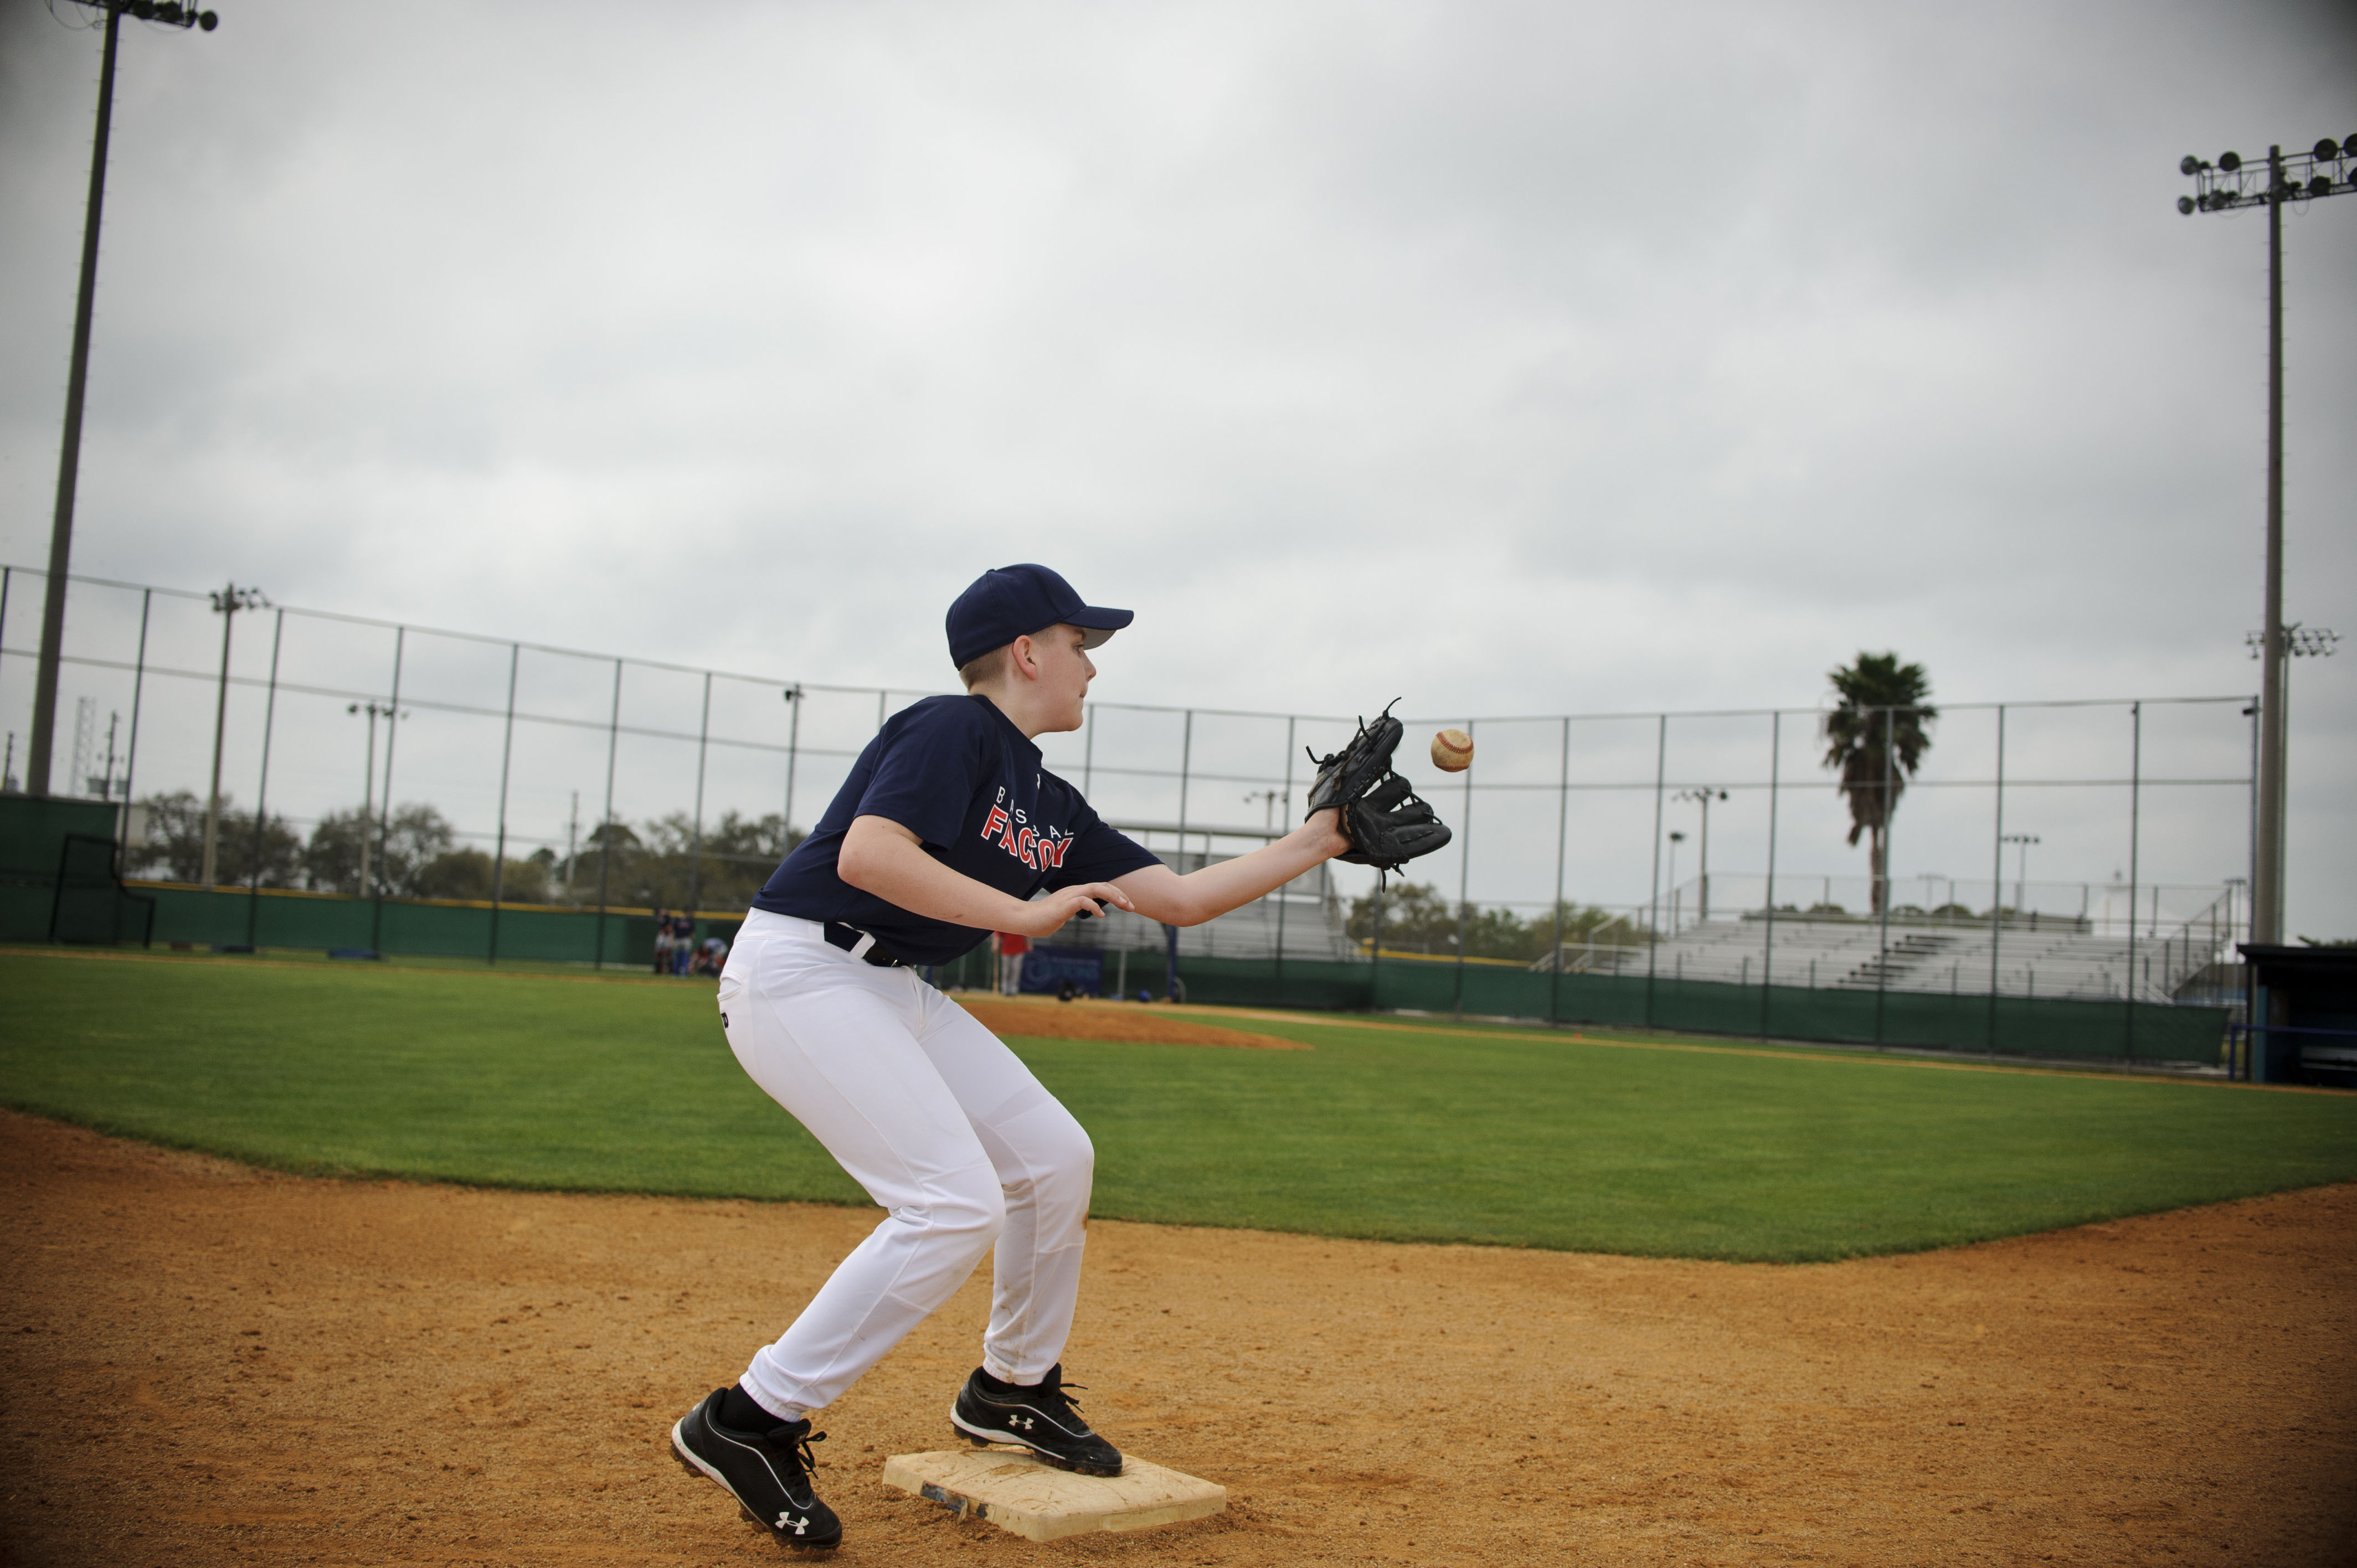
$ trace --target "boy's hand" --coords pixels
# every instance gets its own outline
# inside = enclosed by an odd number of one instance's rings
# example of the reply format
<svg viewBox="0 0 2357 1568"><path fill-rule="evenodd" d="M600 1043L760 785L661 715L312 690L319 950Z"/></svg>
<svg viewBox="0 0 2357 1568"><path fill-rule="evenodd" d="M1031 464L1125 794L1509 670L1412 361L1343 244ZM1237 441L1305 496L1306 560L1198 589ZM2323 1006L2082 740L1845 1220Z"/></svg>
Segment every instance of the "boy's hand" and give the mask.
<svg viewBox="0 0 2357 1568"><path fill-rule="evenodd" d="M1023 905L1021 918L1001 928L1031 937L1044 938L1052 935L1075 918L1100 918L1105 903L1134 912L1135 906L1125 893L1110 882L1098 882L1065 888Z"/></svg>

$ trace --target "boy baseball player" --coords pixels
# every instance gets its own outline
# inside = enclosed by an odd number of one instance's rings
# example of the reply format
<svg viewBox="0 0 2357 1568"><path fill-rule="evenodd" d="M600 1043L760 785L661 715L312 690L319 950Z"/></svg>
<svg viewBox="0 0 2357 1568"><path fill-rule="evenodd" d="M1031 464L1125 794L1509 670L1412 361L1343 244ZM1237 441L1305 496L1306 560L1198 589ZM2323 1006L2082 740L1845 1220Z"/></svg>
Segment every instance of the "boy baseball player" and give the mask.
<svg viewBox="0 0 2357 1568"><path fill-rule="evenodd" d="M1181 876L1097 817L1074 788L1044 768L1035 736L1079 729L1094 669L1088 653L1133 620L1132 611L1091 607L1053 570L1021 564L984 574L948 610L948 647L968 694L928 698L891 717L864 752L822 819L760 891L722 972L717 1000L729 1046L748 1075L816 1137L887 1213L775 1342L758 1349L737 1384L712 1393L675 1423L671 1440L682 1464L722 1486L784 1545L829 1549L841 1540L839 1520L811 1487L813 1413L829 1404L958 1288L986 1251L994 1258L994 1295L979 1365L956 1394L950 1419L970 1441L1021 1444L1049 1464L1084 1474L1118 1475L1123 1456L1082 1419L1062 1382L1060 1358L1074 1317L1093 1155L1086 1133L999 1039L919 976L919 966L950 962L998 930L1042 940L1109 904L1170 925L1193 926L1248 902L1353 847L1339 819L1375 775L1321 780L1305 825L1257 852Z"/></svg>

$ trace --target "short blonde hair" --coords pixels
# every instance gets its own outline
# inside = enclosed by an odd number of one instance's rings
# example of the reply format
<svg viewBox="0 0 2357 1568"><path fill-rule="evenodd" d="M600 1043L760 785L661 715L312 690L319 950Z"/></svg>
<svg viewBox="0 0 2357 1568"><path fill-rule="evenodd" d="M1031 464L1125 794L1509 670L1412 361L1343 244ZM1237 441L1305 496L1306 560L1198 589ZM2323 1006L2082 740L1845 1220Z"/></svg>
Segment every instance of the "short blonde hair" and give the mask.
<svg viewBox="0 0 2357 1568"><path fill-rule="evenodd" d="M1006 671L1012 643L996 648L978 656L959 668L959 676L965 689L970 693L981 685L996 678Z"/></svg>

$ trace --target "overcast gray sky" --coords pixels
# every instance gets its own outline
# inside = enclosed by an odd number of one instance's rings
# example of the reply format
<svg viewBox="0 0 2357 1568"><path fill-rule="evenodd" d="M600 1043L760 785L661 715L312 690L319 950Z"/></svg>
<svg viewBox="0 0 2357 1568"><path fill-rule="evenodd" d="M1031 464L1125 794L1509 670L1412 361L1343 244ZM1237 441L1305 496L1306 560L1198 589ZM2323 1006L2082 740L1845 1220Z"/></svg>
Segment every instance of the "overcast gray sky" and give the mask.
<svg viewBox="0 0 2357 1568"><path fill-rule="evenodd" d="M2260 618L2265 362L2265 216L2179 217L2178 157L2357 134L2357 32L2346 5L2185 5L898 4L348 5L226 0L214 35L129 27L122 56L75 569L186 587L252 579L285 602L820 680L944 685L942 608L982 568L1041 559L1139 620L1104 652L1099 696L1243 707L1490 714L1809 704L1831 665L1869 647L1922 660L1948 701L2251 691L2244 636ZM0 560L45 560L99 42L36 0L0 0ZM2290 618L2357 634L2357 199L2287 216ZM2357 937L2357 650L2297 670L2293 929ZM26 679L12 667L0 690L17 729Z"/></svg>

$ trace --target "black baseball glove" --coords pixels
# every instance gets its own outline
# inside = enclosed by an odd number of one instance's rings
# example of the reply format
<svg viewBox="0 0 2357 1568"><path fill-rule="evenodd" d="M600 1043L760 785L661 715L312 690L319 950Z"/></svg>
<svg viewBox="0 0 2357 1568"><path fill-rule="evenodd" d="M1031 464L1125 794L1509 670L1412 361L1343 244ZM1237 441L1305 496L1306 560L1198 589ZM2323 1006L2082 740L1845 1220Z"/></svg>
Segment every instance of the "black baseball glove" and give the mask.
<svg viewBox="0 0 2357 1568"><path fill-rule="evenodd" d="M1429 805L1415 796L1407 780L1391 770L1391 760L1403 734L1402 722L1391 716L1389 704L1372 725L1361 719L1357 734L1342 750L1321 758L1309 753L1319 769L1308 799L1308 814L1334 807L1353 848L1338 857L1346 862L1374 866L1385 873L1398 870L1408 861L1439 850L1450 842L1452 834Z"/></svg>

